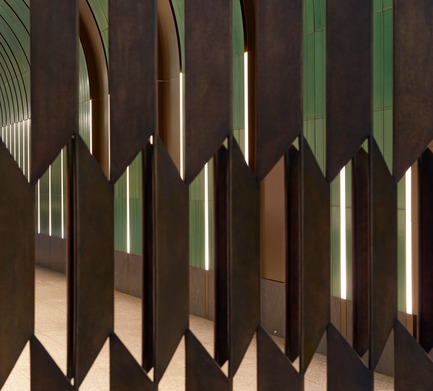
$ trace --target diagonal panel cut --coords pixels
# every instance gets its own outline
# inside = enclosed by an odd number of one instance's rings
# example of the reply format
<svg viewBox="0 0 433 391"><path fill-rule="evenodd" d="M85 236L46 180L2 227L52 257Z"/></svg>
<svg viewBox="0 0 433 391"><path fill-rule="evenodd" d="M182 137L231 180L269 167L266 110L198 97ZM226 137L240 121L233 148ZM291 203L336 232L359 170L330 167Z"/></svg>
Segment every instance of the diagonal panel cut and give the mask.
<svg viewBox="0 0 433 391"><path fill-rule="evenodd" d="M32 0L31 7L31 102L32 124L31 135L31 183L35 184L71 137L78 129L78 11L77 0Z"/></svg>
<svg viewBox="0 0 433 391"><path fill-rule="evenodd" d="M87 148L79 135L76 139L76 163L77 169L75 181L76 185L75 249L76 257L76 262L73 266L74 276L74 312L75 317L74 328L75 370L75 384L80 385L99 353L109 335L113 330L114 314L114 239L113 188L110 184Z"/></svg>
<svg viewBox="0 0 433 391"><path fill-rule="evenodd" d="M326 132L327 180L331 182L356 153L365 138L371 134L372 128L372 105L371 100L372 90L372 3L356 0L346 0L342 2L338 0L327 0L326 45L326 85L326 113L327 117Z"/></svg>
<svg viewBox="0 0 433 391"><path fill-rule="evenodd" d="M257 101L256 108L257 112L256 163L256 175L260 182L290 147L293 141L300 133L302 129L302 43L303 37L302 33L303 5L301 0L257 0L256 5L256 78Z"/></svg>
<svg viewBox="0 0 433 391"><path fill-rule="evenodd" d="M370 180L371 230L371 247L370 298L370 368L375 369L384 348L397 316L397 187L394 179L389 172L385 161L374 139L370 147L370 170L371 176Z"/></svg>
<svg viewBox="0 0 433 391"><path fill-rule="evenodd" d="M260 321L260 193L258 183L247 165L240 149L236 141L232 139L229 149L229 264L229 377L233 378L239 366L253 336L256 331Z"/></svg>
<svg viewBox="0 0 433 391"><path fill-rule="evenodd" d="M232 391L231 382L224 374L218 365L207 352L190 330L187 330L186 335L186 391L225 391L223 390Z"/></svg>
<svg viewBox="0 0 433 391"><path fill-rule="evenodd" d="M0 220L3 224L0 224L0 294L3 299L0 302L0 311L2 318L0 325L0 388L2 387L13 368L22 351L33 332L34 326L34 237L35 233L34 208L34 187L29 184L14 160L2 142L0 142Z"/></svg>
<svg viewBox="0 0 433 391"><path fill-rule="evenodd" d="M112 334L110 337L110 391L151 391L154 389L153 384L147 375L124 345L116 335Z"/></svg>
<svg viewBox="0 0 433 391"><path fill-rule="evenodd" d="M354 350L349 345L332 324L329 324L328 328L327 337L327 389L335 391L344 391L348 390L355 391L373 391L373 372L368 369Z"/></svg>
<svg viewBox="0 0 433 391"><path fill-rule="evenodd" d="M353 160L352 173L353 201L353 306L353 347L361 357L367 352L369 345L369 279L370 259L369 216L370 210L369 199L369 159L368 155L363 148L360 148Z"/></svg>
<svg viewBox="0 0 433 391"><path fill-rule="evenodd" d="M157 39L156 1L129 0L127 7L123 0L109 0L110 17L109 40L109 60L110 68L109 77L110 89L111 169L110 177L112 183L115 183L142 148L146 145L150 135L156 131L156 61Z"/></svg>
<svg viewBox="0 0 433 391"><path fill-rule="evenodd" d="M301 206L301 235L302 251L301 266L301 355L300 364L301 372L305 373L330 320L330 188L321 171L311 150L305 141L301 140L303 145L302 158L302 170L303 182Z"/></svg>
<svg viewBox="0 0 433 391"><path fill-rule="evenodd" d="M33 336L30 341L31 353L31 391L38 391L54 390L58 391L71 391L75 389L73 387L69 382L60 369L36 337Z"/></svg>
<svg viewBox="0 0 433 391"><path fill-rule="evenodd" d="M431 261L433 256L433 242L431 239L431 229L433 222L433 154L428 148L423 154L419 160L419 196L420 206L419 221L420 227L419 231L420 241L419 272L419 308L418 312L419 332L419 343L427 353L433 348L433 287L431 282L433 281L433 266Z"/></svg>
<svg viewBox="0 0 433 391"><path fill-rule="evenodd" d="M160 139L156 137L154 146L153 179L154 193L153 197L154 207L154 243L155 253L154 276L155 280L154 291L155 313L155 351L155 383L159 383L188 325L189 315L189 295L188 222L188 206L189 198L188 187L181 179L177 169Z"/></svg>
<svg viewBox="0 0 433 391"><path fill-rule="evenodd" d="M431 50L431 37L433 33L433 26L431 22L433 15L433 3L429 0L419 0L415 4L402 0L394 0L394 14L394 79L393 95L394 105L394 163L393 172L395 179L399 180L410 166L414 163L427 147L429 143L433 138L433 129L431 125L433 121L433 96L431 92L433 88L433 75L431 71L433 64L433 54Z"/></svg>
<svg viewBox="0 0 433 391"><path fill-rule="evenodd" d="M401 323L397 321L394 327L395 361L395 391L402 391L412 390L427 391L433 389L433 362L424 350L420 347L416 341L408 332Z"/></svg>
<svg viewBox="0 0 433 391"><path fill-rule="evenodd" d="M268 334L264 331L262 327L258 327L257 336L258 374L258 390L282 390L289 389L295 391L300 391L304 390L304 377L295 370L290 361L282 352Z"/></svg>
<svg viewBox="0 0 433 391"><path fill-rule="evenodd" d="M232 57L232 2L228 0L215 0L207 3L200 0L187 0L185 4L185 50L186 64L185 68L186 108L186 137L185 141L186 165L185 179L187 183L191 183L205 164L216 153L223 141L230 133L232 127L231 123Z"/></svg>

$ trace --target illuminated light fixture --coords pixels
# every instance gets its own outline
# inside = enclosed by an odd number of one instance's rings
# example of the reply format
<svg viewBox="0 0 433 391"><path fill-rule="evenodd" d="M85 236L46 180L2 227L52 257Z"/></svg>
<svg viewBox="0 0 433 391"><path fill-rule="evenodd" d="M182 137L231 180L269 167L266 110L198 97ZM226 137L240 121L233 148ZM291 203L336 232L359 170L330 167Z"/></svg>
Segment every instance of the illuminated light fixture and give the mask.
<svg viewBox="0 0 433 391"><path fill-rule="evenodd" d="M42 233L41 232L41 207L40 186L40 180L38 180L37 192L38 200L37 204L38 206L38 226L38 234Z"/></svg>
<svg viewBox="0 0 433 391"><path fill-rule="evenodd" d="M344 166L340 173L340 272L341 294L341 298L345 300L347 299L347 270L346 247L346 187L345 168Z"/></svg>
<svg viewBox="0 0 433 391"><path fill-rule="evenodd" d="M108 93L107 106L107 114L108 120L107 118L108 128L108 171L110 177L111 169L111 128L110 109L111 109L110 102L110 96Z"/></svg>
<svg viewBox="0 0 433 391"><path fill-rule="evenodd" d="M62 148L61 153L61 180L60 178L61 184L61 237L63 240L65 236L64 229L64 182L64 151Z"/></svg>
<svg viewBox="0 0 433 391"><path fill-rule="evenodd" d="M18 136L17 134L18 140L18 164L20 168L22 167L21 156L21 123L20 121L17 125L18 129Z"/></svg>
<svg viewBox="0 0 433 391"><path fill-rule="evenodd" d="M126 172L126 223L127 228L126 226L127 233L126 231L127 239L126 237L127 241L126 243L127 247L127 253L130 254L130 193L129 189L130 183L130 170L128 165Z"/></svg>
<svg viewBox="0 0 433 391"><path fill-rule="evenodd" d="M248 87L248 52L244 52L244 113L245 143L245 159L247 164L249 164L249 124L248 120L249 114L249 101L248 96L249 92Z"/></svg>
<svg viewBox="0 0 433 391"><path fill-rule="evenodd" d="M49 236L52 236L52 188L51 190L52 182L51 170L51 166L50 164L48 173L49 175L49 206L48 204L49 210Z"/></svg>
<svg viewBox="0 0 433 391"><path fill-rule="evenodd" d="M205 205L205 222L204 220L205 228L205 250L204 248L205 254L205 270L209 270L209 234L209 171L208 162L207 164L206 162L204 175L205 175L204 191Z"/></svg>
<svg viewBox="0 0 433 391"><path fill-rule="evenodd" d="M92 100L89 100L89 145L90 153L93 154L93 124L92 105Z"/></svg>
<svg viewBox="0 0 433 391"><path fill-rule="evenodd" d="M151 134L149 141L150 139L150 144L152 144L153 146L154 140L153 134L152 136Z"/></svg>
<svg viewBox="0 0 433 391"><path fill-rule="evenodd" d="M30 179L30 129L31 123L29 118L26 122L27 134L27 153L28 171L28 176Z"/></svg>
<svg viewBox="0 0 433 391"><path fill-rule="evenodd" d="M412 187L411 180L411 168L409 168L405 176L405 224L406 246L405 245L406 255L405 259L406 261L406 311L409 315L413 313L412 302L412 208L411 191Z"/></svg>
<svg viewBox="0 0 433 391"><path fill-rule="evenodd" d="M183 95L183 74L184 73L180 72L179 79L180 99L179 97L180 106L179 110L180 114L180 139L179 143L180 149L180 175L183 180L184 178L184 150L183 146L184 140L184 133L183 112L184 108Z"/></svg>

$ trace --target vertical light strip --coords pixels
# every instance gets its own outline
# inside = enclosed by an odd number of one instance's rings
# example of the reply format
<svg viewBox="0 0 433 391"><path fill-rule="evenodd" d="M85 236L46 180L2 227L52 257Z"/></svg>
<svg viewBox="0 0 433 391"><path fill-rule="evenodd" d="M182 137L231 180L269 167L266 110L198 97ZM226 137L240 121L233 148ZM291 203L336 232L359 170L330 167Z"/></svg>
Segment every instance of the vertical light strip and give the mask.
<svg viewBox="0 0 433 391"><path fill-rule="evenodd" d="M245 159L247 164L249 164L249 124L248 120L249 116L249 104L248 73L248 52L244 52L244 115L245 149Z"/></svg>
<svg viewBox="0 0 433 391"><path fill-rule="evenodd" d="M111 178L111 132L111 125L110 112L111 108L110 95L108 95L107 104L107 111L108 121L107 119L108 125L108 169L109 177Z"/></svg>
<svg viewBox="0 0 433 391"><path fill-rule="evenodd" d="M27 153L28 171L28 177L30 180L30 133L31 121L29 118L26 122L27 130Z"/></svg>
<svg viewBox="0 0 433 391"><path fill-rule="evenodd" d="M344 166L340 173L340 270L341 292L341 298L346 300L347 296L347 268L346 261L347 263L346 254L346 187L345 168Z"/></svg>
<svg viewBox="0 0 433 391"><path fill-rule="evenodd" d="M49 212L49 236L52 236L52 187L51 189L52 184L51 167L51 165L50 164L48 174L49 172L49 206L48 204Z"/></svg>
<svg viewBox="0 0 433 391"><path fill-rule="evenodd" d="M89 100L89 139L90 153L93 154L93 124L92 105L92 100Z"/></svg>
<svg viewBox="0 0 433 391"><path fill-rule="evenodd" d="M19 122L17 123L18 131L18 164L20 168L22 168L21 155L21 122Z"/></svg>
<svg viewBox="0 0 433 391"><path fill-rule="evenodd" d="M406 253L406 312L411 315L413 311L412 304L412 210L411 191L412 187L411 182L411 168L409 168L405 176L405 224L406 246L405 245Z"/></svg>
<svg viewBox="0 0 433 391"><path fill-rule="evenodd" d="M205 201L204 199L205 206L204 204L205 219L204 223L205 225L205 250L204 248L205 254L205 270L209 270L209 170L208 163L206 163L205 168L204 195Z"/></svg>
<svg viewBox="0 0 433 391"><path fill-rule="evenodd" d="M183 180L184 178L184 146L183 148L184 142L184 125L183 112L184 108L183 95L183 74L184 73L180 72L179 79L179 83L180 95L179 99L180 105L179 109L180 117L180 138L179 142L180 154L180 175Z"/></svg>
<svg viewBox="0 0 433 391"><path fill-rule="evenodd" d="M40 184L40 180L38 180L37 191L38 203L37 201L38 223L38 234L42 233L41 232L41 209Z"/></svg>
<svg viewBox="0 0 433 391"><path fill-rule="evenodd" d="M128 165L126 172L126 222L127 228L126 226L127 244L126 242L127 248L127 252L129 255L130 251L130 190L129 192L130 186L130 170Z"/></svg>
<svg viewBox="0 0 433 391"><path fill-rule="evenodd" d="M64 239L64 212L65 214L64 207L64 151L62 148L61 153L61 180L60 178L61 184L60 183L61 190L61 238Z"/></svg>

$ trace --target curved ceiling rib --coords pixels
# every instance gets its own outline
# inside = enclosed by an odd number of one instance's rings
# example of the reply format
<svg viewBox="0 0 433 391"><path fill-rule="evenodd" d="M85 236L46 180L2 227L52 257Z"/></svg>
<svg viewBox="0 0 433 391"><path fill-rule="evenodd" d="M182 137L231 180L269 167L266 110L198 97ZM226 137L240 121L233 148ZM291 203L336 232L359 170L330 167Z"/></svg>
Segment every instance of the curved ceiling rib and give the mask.
<svg viewBox="0 0 433 391"><path fill-rule="evenodd" d="M4 126L25 120L30 117L30 104L29 100L30 92L30 66L29 62L30 44L29 28L30 20L30 14L28 2L21 0L2 0L0 3L0 106L0 124Z"/></svg>

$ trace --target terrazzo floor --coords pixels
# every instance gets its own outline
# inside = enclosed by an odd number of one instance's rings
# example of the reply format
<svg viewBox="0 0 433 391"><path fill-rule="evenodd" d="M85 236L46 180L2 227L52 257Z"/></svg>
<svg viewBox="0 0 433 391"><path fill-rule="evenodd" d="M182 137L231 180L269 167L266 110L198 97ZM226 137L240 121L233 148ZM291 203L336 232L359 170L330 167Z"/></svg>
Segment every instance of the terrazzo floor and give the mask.
<svg viewBox="0 0 433 391"><path fill-rule="evenodd" d="M64 275L36 267L36 298L35 325L36 335L62 370L66 372L66 283ZM115 332L139 362L141 347L141 300L121 293L115 292ZM98 391L109 390L109 347L106 343L79 390L86 391ZM184 343L182 340L160 384L159 391L180 391L185 390L185 356ZM248 391L256 390L256 342L254 338L234 379L234 391ZM7 391L23 391L30 390L30 349L27 345L2 390ZM326 390L326 357L316 354L306 374L305 381L305 391L311 391ZM201 318L190 316L190 328L207 350L211 353L213 349L213 322ZM393 379L383 375L375 374L375 390L393 390ZM282 339L274 339L278 344L282 345ZM223 367L223 371L227 374L227 368Z"/></svg>

